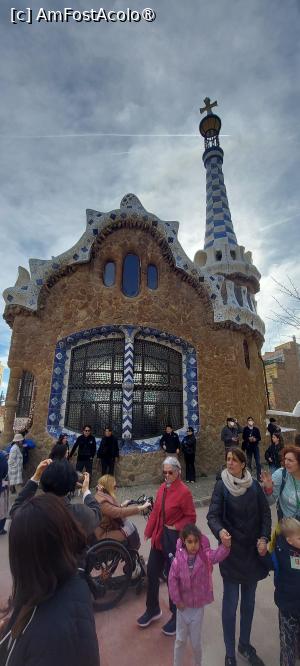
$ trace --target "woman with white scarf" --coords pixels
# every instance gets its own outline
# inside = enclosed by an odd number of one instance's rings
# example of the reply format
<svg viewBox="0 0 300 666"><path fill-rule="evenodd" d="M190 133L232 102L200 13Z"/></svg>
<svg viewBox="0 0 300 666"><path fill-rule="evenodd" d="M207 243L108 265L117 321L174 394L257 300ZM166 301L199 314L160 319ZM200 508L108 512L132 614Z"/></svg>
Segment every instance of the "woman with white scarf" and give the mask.
<svg viewBox="0 0 300 666"><path fill-rule="evenodd" d="M223 578L224 589L222 611L222 619L224 639L226 649L225 666L236 666L235 641L236 612L241 588L239 655L247 662L253 666L264 666L264 662L258 656L255 649L250 643L250 636L254 611L257 582L266 577L268 573L261 557L267 553L267 545L271 532L271 515L268 503L258 482L253 479L246 467L246 456L239 448L227 450L226 459L226 466L215 486L207 516L208 524L215 537L226 546L231 546L230 556L220 564L220 571Z"/></svg>

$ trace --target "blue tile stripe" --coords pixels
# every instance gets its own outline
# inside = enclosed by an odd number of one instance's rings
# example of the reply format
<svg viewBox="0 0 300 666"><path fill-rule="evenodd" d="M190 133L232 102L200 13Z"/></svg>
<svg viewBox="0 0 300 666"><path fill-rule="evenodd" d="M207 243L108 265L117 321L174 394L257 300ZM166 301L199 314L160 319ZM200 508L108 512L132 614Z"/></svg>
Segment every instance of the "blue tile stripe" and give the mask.
<svg viewBox="0 0 300 666"><path fill-rule="evenodd" d="M213 246L215 240L221 238L227 240L227 242L233 245L237 245L237 240L233 228L222 168L223 160L223 154L220 150L220 156L207 157L205 161L206 175L206 224L205 243L204 248L206 249Z"/></svg>
<svg viewBox="0 0 300 666"><path fill-rule="evenodd" d="M121 448L123 454L129 454L135 451L142 453L152 452L159 449L159 437L142 440L131 440L132 428L133 374L133 354L134 336L142 337L172 346L182 352L183 370L183 392L184 422L183 427L177 431L180 437L185 435L188 425L192 425L196 433L200 428L199 405L196 349L185 340L161 330L150 327L141 327L137 328L130 326L107 325L74 333L58 341L55 351L48 412L47 429L50 435L57 438L61 432L66 432L72 445L79 433L74 433L63 426L65 410L65 402L63 398L63 392L67 389L68 375L68 361L72 348L79 343L89 342L95 339L109 337L113 334L123 333L125 337L124 364L123 395L122 430L123 440Z"/></svg>

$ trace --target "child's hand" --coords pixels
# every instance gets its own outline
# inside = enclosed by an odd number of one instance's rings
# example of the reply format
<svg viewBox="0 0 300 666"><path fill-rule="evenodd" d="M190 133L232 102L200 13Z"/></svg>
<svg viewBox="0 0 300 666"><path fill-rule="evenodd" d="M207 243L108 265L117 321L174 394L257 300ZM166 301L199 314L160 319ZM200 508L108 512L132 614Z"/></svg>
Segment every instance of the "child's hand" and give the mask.
<svg viewBox="0 0 300 666"><path fill-rule="evenodd" d="M225 547L230 548L231 546L231 536L226 529L222 529L219 533L219 536L222 543Z"/></svg>
<svg viewBox="0 0 300 666"><path fill-rule="evenodd" d="M267 543L265 539L264 538L260 538L257 542L257 549L260 556L265 556L267 552L268 548L267 547Z"/></svg>
<svg viewBox="0 0 300 666"><path fill-rule="evenodd" d="M177 609L181 611L183 611L185 608L186 607L182 604L177 604Z"/></svg>

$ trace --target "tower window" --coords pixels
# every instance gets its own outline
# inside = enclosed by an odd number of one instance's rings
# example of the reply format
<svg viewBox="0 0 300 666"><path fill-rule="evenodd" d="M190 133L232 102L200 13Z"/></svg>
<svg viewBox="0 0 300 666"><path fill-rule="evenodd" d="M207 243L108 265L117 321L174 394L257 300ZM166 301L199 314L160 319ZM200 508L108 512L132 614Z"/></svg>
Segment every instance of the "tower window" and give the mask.
<svg viewBox="0 0 300 666"><path fill-rule="evenodd" d="M248 343L246 339L244 339L243 343L243 347L245 364L248 369L250 369L250 356Z"/></svg>
<svg viewBox="0 0 300 666"><path fill-rule="evenodd" d="M236 252L233 250L231 250L230 253L232 259L235 260L236 260Z"/></svg>
<svg viewBox="0 0 300 666"><path fill-rule="evenodd" d="M114 285L115 283L116 273L116 269L115 262L111 261L107 261L105 265L103 275L103 281L105 286L110 287Z"/></svg>
<svg viewBox="0 0 300 666"><path fill-rule="evenodd" d="M137 296L140 290L140 260L138 256L130 253L126 255L123 264L122 287L123 292L126 296L131 297Z"/></svg>
<svg viewBox="0 0 300 666"><path fill-rule="evenodd" d="M243 300L241 286L235 284L234 287L234 291L236 299L238 303L242 308L243 306Z"/></svg>
<svg viewBox="0 0 300 666"><path fill-rule="evenodd" d="M158 272L157 267L153 264L149 264L147 268L147 287L154 290L158 288Z"/></svg>
<svg viewBox="0 0 300 666"><path fill-rule="evenodd" d="M250 308L253 312L253 304L251 298L251 296L248 290L247 293L247 300Z"/></svg>
<svg viewBox="0 0 300 666"><path fill-rule="evenodd" d="M216 261L221 261L222 259L222 251L219 250L215 252L215 255Z"/></svg>

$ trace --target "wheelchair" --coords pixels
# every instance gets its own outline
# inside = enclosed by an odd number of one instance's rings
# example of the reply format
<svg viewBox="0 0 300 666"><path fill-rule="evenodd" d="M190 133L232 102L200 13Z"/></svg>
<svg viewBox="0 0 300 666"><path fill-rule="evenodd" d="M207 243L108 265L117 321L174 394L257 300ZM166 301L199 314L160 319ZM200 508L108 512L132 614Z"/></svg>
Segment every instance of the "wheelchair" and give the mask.
<svg viewBox="0 0 300 666"><path fill-rule="evenodd" d="M136 549L130 547L125 543L112 539L104 538L89 548L86 555L85 576L92 594L94 601L94 607L96 611L103 611L111 609L117 605L124 596L128 588L132 587L137 595L141 593L147 575L145 562L143 558ZM152 504L144 515L146 519L151 512L153 505L153 498L142 496L135 500L131 500L130 504L144 504L147 500Z"/></svg>

